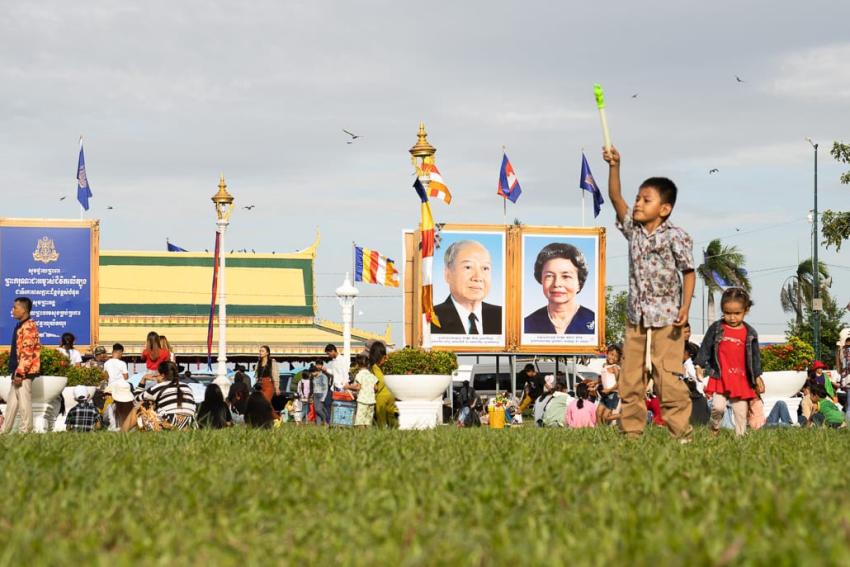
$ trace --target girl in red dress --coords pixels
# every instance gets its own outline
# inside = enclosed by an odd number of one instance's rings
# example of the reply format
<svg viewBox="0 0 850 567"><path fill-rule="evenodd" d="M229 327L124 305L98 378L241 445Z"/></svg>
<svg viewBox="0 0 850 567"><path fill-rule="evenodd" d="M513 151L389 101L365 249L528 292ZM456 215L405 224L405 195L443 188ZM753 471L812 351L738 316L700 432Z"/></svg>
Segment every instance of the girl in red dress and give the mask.
<svg viewBox="0 0 850 567"><path fill-rule="evenodd" d="M710 377L704 392L713 404L709 426L714 433L718 432L728 403L732 406L736 434L740 436L746 432L749 401L756 398L756 379L761 376L761 366L757 332L743 320L752 305L749 295L743 288L727 288L721 298L722 319L712 324L707 331L698 354L696 363Z"/></svg>

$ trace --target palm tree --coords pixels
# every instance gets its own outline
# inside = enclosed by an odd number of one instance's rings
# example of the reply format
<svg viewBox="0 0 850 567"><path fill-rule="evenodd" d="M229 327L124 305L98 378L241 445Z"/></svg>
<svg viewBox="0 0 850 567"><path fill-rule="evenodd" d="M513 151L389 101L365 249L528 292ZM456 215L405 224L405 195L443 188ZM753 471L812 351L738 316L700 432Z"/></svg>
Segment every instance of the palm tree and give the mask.
<svg viewBox="0 0 850 567"><path fill-rule="evenodd" d="M707 291L707 308L709 320L713 322L716 318L714 293L721 293L725 287L735 286L743 288L747 291L751 291L751 285L744 267L745 257L736 246L723 246L719 239L713 239L704 251L704 262L697 268L697 272L702 280Z"/></svg>
<svg viewBox="0 0 850 567"><path fill-rule="evenodd" d="M809 258L800 263L797 268L795 275L787 278L780 292L780 299L783 311L787 313L794 312L796 317L797 326L802 326L804 315L803 311L804 305L810 305L813 296L814 282L813 260ZM829 273L827 266L823 262L818 262L818 270L821 282L827 280ZM821 293L826 294L825 290Z"/></svg>

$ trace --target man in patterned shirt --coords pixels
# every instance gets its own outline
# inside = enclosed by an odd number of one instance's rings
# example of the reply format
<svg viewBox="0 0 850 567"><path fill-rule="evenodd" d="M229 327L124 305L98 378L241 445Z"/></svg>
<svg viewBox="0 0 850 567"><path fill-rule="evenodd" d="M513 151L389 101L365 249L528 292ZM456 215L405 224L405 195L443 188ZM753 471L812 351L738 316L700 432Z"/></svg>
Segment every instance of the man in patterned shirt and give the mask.
<svg viewBox="0 0 850 567"><path fill-rule="evenodd" d="M603 152L603 157L609 164L609 195L616 211L617 226L629 242L629 281L628 318L624 346L624 356L619 384L622 407L621 430L629 437L640 437L646 424L646 406L644 400L647 381L645 366L651 366L651 373L660 402L662 415L671 434L683 442L691 441L693 430L689 423L691 404L688 387L682 379L684 342L683 327L688 321L688 315L696 281L690 236L682 229L673 225L668 219L676 203L677 188L670 179L654 176L642 182L632 211L622 197L620 178L620 153L613 146Z"/></svg>
<svg viewBox="0 0 850 567"><path fill-rule="evenodd" d="M66 431L85 432L101 429L102 425L102 418L99 412L92 402L88 399L88 392L85 386L79 385L74 388L74 394L77 404L72 409L68 411L65 422L66 426Z"/></svg>
<svg viewBox="0 0 850 567"><path fill-rule="evenodd" d="M30 317L32 302L28 297L18 297L13 301L12 316L19 321L12 334L9 362L9 371L12 377L12 382L7 401L7 413L3 427L3 434L11 431L15 422L16 415L20 413L20 431L23 433L32 431L33 426L32 403L32 381L40 373L40 352L41 348L38 329L35 323Z"/></svg>

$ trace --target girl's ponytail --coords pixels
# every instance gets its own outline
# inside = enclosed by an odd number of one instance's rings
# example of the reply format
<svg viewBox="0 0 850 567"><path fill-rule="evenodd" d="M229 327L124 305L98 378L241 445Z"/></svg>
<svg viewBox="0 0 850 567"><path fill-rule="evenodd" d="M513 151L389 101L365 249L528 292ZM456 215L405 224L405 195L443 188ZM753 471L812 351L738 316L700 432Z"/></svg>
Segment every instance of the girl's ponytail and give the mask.
<svg viewBox="0 0 850 567"><path fill-rule="evenodd" d="M584 408L584 403L587 399L589 394L588 391L588 386L583 381L577 385L576 390L576 395L578 399L577 404L577 408L580 409Z"/></svg>

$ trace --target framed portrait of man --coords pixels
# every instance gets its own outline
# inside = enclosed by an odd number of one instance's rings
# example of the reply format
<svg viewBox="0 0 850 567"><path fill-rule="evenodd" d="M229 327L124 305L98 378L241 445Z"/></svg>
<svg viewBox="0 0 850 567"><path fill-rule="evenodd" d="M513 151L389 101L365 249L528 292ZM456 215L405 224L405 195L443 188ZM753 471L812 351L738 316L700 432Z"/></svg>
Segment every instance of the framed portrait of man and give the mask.
<svg viewBox="0 0 850 567"><path fill-rule="evenodd" d="M604 281L604 229L537 227L523 227L520 238L518 290L519 294L519 350L539 352L584 353L602 347L604 343Z"/></svg>
<svg viewBox="0 0 850 567"><path fill-rule="evenodd" d="M458 225L445 225L439 233L439 243L433 258L433 298L434 309L439 325L434 321L431 325L431 342L434 347L450 347L454 350L479 350L483 347L500 349L505 347L506 327L505 311L506 297L506 235L504 227L481 227Z"/></svg>

